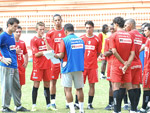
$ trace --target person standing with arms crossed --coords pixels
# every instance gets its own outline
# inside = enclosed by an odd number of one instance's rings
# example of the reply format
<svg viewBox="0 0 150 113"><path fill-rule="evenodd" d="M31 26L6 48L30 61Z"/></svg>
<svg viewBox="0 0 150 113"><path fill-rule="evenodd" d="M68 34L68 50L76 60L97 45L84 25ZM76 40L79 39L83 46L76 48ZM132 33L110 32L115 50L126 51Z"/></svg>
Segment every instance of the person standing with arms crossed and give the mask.
<svg viewBox="0 0 150 113"><path fill-rule="evenodd" d="M16 46L16 48L19 50L15 52L17 53L16 56L17 54L17 59L19 74L20 84L21 86L25 84L25 70L27 66L28 62L28 55L25 42L21 40L20 39L21 34L22 30L22 27L20 26L18 26L17 29L14 34Z"/></svg>
<svg viewBox="0 0 150 113"><path fill-rule="evenodd" d="M92 21L89 21L85 22L85 24L86 34L81 36L80 38L82 38L85 44L85 48L84 65L84 73L83 71L84 79L84 84L86 81L86 77L88 77L89 85L89 92L88 105L87 109L93 109L93 108L92 104L95 92L95 83L98 82L98 70L97 59L100 54L101 50L101 46L102 42L99 40L97 36L93 34L94 28L94 23Z"/></svg>
<svg viewBox="0 0 150 113"><path fill-rule="evenodd" d="M83 72L81 71L84 71L84 58L85 46L83 40L75 35L74 34L74 26L71 24L66 24L64 27L64 32L65 30L66 37L61 40L60 49L60 53L58 53L54 56L58 59L61 59L61 70L62 78L61 82L63 87L64 85L64 89L66 94L66 98L69 105L70 111L70 113L75 113L75 110L73 102L72 87L72 81L74 82L74 86L75 86L78 97L79 103L80 113L84 113L84 108L83 110L84 104L84 96L83 91L82 89L84 85L83 80Z"/></svg>
<svg viewBox="0 0 150 113"><path fill-rule="evenodd" d="M15 40L13 32L15 32L18 26L19 22L20 21L16 18L9 18L9 20L7 22L7 27L6 31L1 34L0 35L0 46L2 57L0 57L0 66L1 72L0 70L1 81L2 103L2 112L15 112L9 108L11 99L11 96L13 96L14 103L16 107L16 111L28 112L29 110L21 106L21 88L19 79L19 75L17 67L17 60L16 51Z"/></svg>
<svg viewBox="0 0 150 113"><path fill-rule="evenodd" d="M52 48L56 54L59 53L60 45L60 40L66 36L64 33L64 30L62 26L62 19L61 15L57 14L56 13L53 17L53 22L55 26L54 29L51 30L47 32L46 37L47 40L50 47L52 47ZM53 64L51 61L51 72L50 74L51 78L50 85L50 89L51 101L52 107L56 108L55 100L56 96L56 83L60 73L60 63L57 64Z"/></svg>

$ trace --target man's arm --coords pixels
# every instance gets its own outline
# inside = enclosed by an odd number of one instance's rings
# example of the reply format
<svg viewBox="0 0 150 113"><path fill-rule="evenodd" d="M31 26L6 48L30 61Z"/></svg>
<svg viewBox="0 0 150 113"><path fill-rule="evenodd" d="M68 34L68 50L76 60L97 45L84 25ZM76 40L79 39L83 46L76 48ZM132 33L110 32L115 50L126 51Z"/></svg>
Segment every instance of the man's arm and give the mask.
<svg viewBox="0 0 150 113"><path fill-rule="evenodd" d="M104 56L107 57L111 56L113 54L111 50L104 52Z"/></svg>
<svg viewBox="0 0 150 113"><path fill-rule="evenodd" d="M64 57L64 53L62 51L61 53L55 54L54 57L58 59L63 59Z"/></svg>
<svg viewBox="0 0 150 113"><path fill-rule="evenodd" d="M112 48L112 52L117 59L123 64L126 62L121 58L116 49L117 48Z"/></svg>
<svg viewBox="0 0 150 113"><path fill-rule="evenodd" d="M27 52L24 56L24 62L23 67L26 68L28 63L28 54Z"/></svg>

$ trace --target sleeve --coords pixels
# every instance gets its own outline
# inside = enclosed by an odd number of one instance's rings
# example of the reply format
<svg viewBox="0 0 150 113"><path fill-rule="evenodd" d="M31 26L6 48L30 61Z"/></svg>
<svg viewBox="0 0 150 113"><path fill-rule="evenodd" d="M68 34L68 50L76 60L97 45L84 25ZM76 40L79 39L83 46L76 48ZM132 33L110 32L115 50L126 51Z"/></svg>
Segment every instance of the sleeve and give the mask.
<svg viewBox="0 0 150 113"><path fill-rule="evenodd" d="M38 52L38 49L36 45L36 42L33 38L30 43L31 46L32 54L34 54Z"/></svg>
<svg viewBox="0 0 150 113"><path fill-rule="evenodd" d="M106 38L105 40L104 51L105 52L109 50L109 40Z"/></svg>
<svg viewBox="0 0 150 113"><path fill-rule="evenodd" d="M1 45L3 44L3 36L4 35L0 34L0 47L1 49Z"/></svg>
<svg viewBox="0 0 150 113"><path fill-rule="evenodd" d="M24 55L27 54L27 50L25 42L24 44L23 53Z"/></svg>
<svg viewBox="0 0 150 113"><path fill-rule="evenodd" d="M145 44L147 39L147 38L143 36L142 39L142 44Z"/></svg>
<svg viewBox="0 0 150 113"><path fill-rule="evenodd" d="M51 33L48 32L46 35L46 39L50 47L52 47L52 45L53 41L51 37Z"/></svg>
<svg viewBox="0 0 150 113"><path fill-rule="evenodd" d="M98 37L103 44L103 36L101 32L98 36Z"/></svg>
<svg viewBox="0 0 150 113"><path fill-rule="evenodd" d="M116 48L115 44L115 40L116 34L115 32L111 37L109 41L109 43L110 49L115 48Z"/></svg>
<svg viewBox="0 0 150 113"><path fill-rule="evenodd" d="M65 53L66 50L65 45L63 40L61 40L60 44L60 48L59 52L64 53Z"/></svg>

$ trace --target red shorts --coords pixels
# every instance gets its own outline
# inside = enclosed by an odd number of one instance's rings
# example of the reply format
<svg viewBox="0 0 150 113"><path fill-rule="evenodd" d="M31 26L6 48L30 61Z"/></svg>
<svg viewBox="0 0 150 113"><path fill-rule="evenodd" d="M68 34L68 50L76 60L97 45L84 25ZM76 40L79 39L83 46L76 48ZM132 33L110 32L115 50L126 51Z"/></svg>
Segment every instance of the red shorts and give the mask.
<svg viewBox="0 0 150 113"><path fill-rule="evenodd" d="M89 83L94 83L98 82L98 70L96 69L84 69L83 75L84 77L84 85L86 81L86 77L88 76L88 79Z"/></svg>
<svg viewBox="0 0 150 113"><path fill-rule="evenodd" d="M111 63L108 63L107 66L107 80L110 81L111 80L110 77Z"/></svg>
<svg viewBox="0 0 150 113"><path fill-rule="evenodd" d="M145 71L144 69L143 80L143 88L150 88L150 69L146 69Z"/></svg>
<svg viewBox="0 0 150 113"><path fill-rule="evenodd" d="M57 80L59 76L60 72L60 64L51 64L51 74L50 72L51 80L55 79L53 80Z"/></svg>
<svg viewBox="0 0 150 113"><path fill-rule="evenodd" d="M25 85L25 72L24 74L20 74L19 72L19 78L21 87L23 85Z"/></svg>
<svg viewBox="0 0 150 113"><path fill-rule="evenodd" d="M137 85L141 83L142 79L142 66L140 65L133 65L135 66L131 66L131 74L132 80L132 84L137 84Z"/></svg>
<svg viewBox="0 0 150 113"><path fill-rule="evenodd" d="M31 78L30 79L34 81L43 81L41 80L46 81L50 81L51 80L50 73L51 72L50 68L48 69L33 69L32 71Z"/></svg>
<svg viewBox="0 0 150 113"><path fill-rule="evenodd" d="M119 64L121 65L113 65L112 63L111 68L110 76L111 78L111 82L125 83L131 83L131 69L132 68L128 67L128 69L127 69L125 74L123 74L122 69L123 65Z"/></svg>

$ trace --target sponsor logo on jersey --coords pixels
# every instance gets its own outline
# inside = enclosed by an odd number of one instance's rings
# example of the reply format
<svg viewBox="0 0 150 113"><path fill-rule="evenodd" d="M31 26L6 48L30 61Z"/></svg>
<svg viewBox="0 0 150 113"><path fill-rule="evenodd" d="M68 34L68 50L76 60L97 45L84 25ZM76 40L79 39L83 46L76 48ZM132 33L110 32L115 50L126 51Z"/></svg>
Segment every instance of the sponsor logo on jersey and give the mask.
<svg viewBox="0 0 150 113"><path fill-rule="evenodd" d="M141 65L134 65L136 66L132 66L131 69L134 69L141 68Z"/></svg>
<svg viewBox="0 0 150 113"><path fill-rule="evenodd" d="M119 38L119 42L122 43L126 43L131 44L132 42L132 40L127 38Z"/></svg>
<svg viewBox="0 0 150 113"><path fill-rule="evenodd" d="M95 46L91 45L85 45L85 49L94 50L95 50Z"/></svg>
<svg viewBox="0 0 150 113"><path fill-rule="evenodd" d="M46 45L42 46L39 46L39 50L45 50L46 49Z"/></svg>
<svg viewBox="0 0 150 113"><path fill-rule="evenodd" d="M16 50L16 46L14 45L10 45L9 48L11 50Z"/></svg>
<svg viewBox="0 0 150 113"><path fill-rule="evenodd" d="M73 49L79 49L83 48L83 44L72 44L71 47Z"/></svg>
<svg viewBox="0 0 150 113"><path fill-rule="evenodd" d="M61 40L61 38L56 38L55 37L54 42L60 42Z"/></svg>
<svg viewBox="0 0 150 113"><path fill-rule="evenodd" d="M141 45L142 45L142 41L140 40L136 40L135 38L134 43L134 44Z"/></svg>

